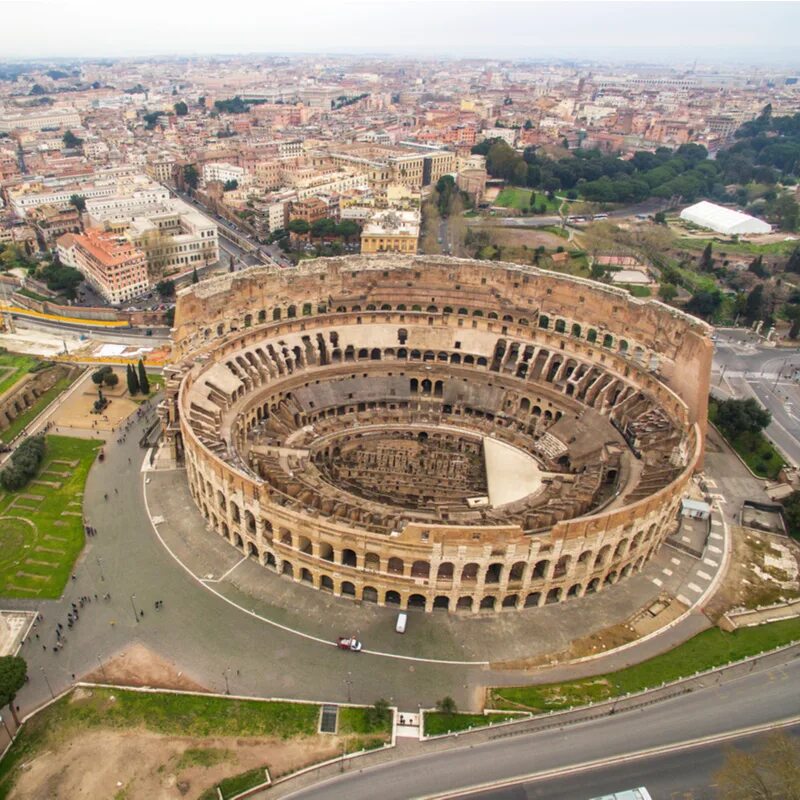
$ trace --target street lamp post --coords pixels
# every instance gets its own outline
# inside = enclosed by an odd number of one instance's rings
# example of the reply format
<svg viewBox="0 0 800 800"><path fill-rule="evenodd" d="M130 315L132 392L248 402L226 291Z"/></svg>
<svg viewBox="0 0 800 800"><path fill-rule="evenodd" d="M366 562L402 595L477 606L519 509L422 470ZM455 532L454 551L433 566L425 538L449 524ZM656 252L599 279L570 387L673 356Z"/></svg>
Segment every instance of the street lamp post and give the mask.
<svg viewBox="0 0 800 800"><path fill-rule="evenodd" d="M44 667L40 667L43 676L47 686L50 692L52 699L56 699L51 685L45 672Z"/></svg>
<svg viewBox="0 0 800 800"><path fill-rule="evenodd" d="M99 654L96 655L103 677L104 680L107 681L107 676L105 670L104 665Z"/></svg>
<svg viewBox="0 0 800 800"><path fill-rule="evenodd" d="M226 667L222 674L225 680L226 691L226 695L230 695L228 675L228 670L229 672L230 667Z"/></svg>
<svg viewBox="0 0 800 800"><path fill-rule="evenodd" d="M349 704L351 701L351 689L352 685L351 672L348 672L348 676L345 681L347 688L347 700Z"/></svg>
<svg viewBox="0 0 800 800"><path fill-rule="evenodd" d="M135 605L135 594L132 594L130 597L132 607L135 619L138 625L139 621L139 615Z"/></svg>
<svg viewBox="0 0 800 800"><path fill-rule="evenodd" d="M97 555L96 559L100 572L101 581L105 581L102 566L102 558L98 556Z"/></svg>

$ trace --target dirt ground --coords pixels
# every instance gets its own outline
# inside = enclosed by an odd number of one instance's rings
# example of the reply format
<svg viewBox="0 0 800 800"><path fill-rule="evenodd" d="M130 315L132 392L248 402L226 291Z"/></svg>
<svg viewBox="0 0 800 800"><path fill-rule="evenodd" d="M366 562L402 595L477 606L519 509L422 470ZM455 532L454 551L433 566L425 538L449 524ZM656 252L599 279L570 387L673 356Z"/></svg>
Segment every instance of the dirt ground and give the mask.
<svg viewBox="0 0 800 800"><path fill-rule="evenodd" d="M111 401L102 414L90 413L94 402L98 395L96 385L87 377L60 405L51 419L56 426L88 430L92 429L106 431L116 427L139 407L130 399L127 392L125 370L117 366L114 370L120 380L116 387L103 389L104 395Z"/></svg>
<svg viewBox="0 0 800 800"><path fill-rule="evenodd" d="M104 730L81 733L81 737L65 737L62 745L41 754L23 768L10 795L9 800L173 800L180 798L197 798L203 791L224 778L266 765L274 776L334 757L341 750L338 737L320 736L288 741L266 738L257 739L170 737L139 730L126 731Z"/></svg>
<svg viewBox="0 0 800 800"><path fill-rule="evenodd" d="M550 232L538 230L534 228L512 227L504 227L488 224L470 225L470 229L474 232L484 230L491 236L493 242L504 247L520 247L524 245L531 249L542 246L549 250L554 250L560 246L567 247L567 240Z"/></svg>
<svg viewBox="0 0 800 800"><path fill-rule="evenodd" d="M800 586L784 587L779 579L784 577L765 565L765 557L771 554L773 541L783 546L789 545L796 558L798 549L785 538L758 532L738 526L732 526L733 551L729 569L720 587L705 609L706 614L713 620L717 620L726 612L735 608L754 608L779 602L782 597L787 599L800 595ZM758 569L761 574L757 574L754 567Z"/></svg>
<svg viewBox="0 0 800 800"><path fill-rule="evenodd" d="M208 692L209 689L194 681L173 663L168 661L139 643L135 643L119 653L92 672L82 677L83 681L122 686L162 688L187 691Z"/></svg>

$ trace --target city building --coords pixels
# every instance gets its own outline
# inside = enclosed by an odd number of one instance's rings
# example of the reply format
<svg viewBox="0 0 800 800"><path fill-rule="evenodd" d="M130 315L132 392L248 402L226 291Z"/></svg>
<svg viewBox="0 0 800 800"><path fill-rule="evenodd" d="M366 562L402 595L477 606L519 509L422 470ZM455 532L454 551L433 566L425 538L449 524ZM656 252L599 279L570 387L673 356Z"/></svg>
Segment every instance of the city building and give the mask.
<svg viewBox="0 0 800 800"><path fill-rule="evenodd" d="M82 272L89 284L111 305L120 305L146 292L150 284L148 277L147 260L144 252L129 242L126 238L107 232L90 229L83 234L72 235L73 256L75 267Z"/></svg>
<svg viewBox="0 0 800 800"><path fill-rule="evenodd" d="M390 210L374 214L364 226L361 235L361 254L388 253L416 254L418 250L418 244L420 228L420 215L418 211L406 211Z"/></svg>

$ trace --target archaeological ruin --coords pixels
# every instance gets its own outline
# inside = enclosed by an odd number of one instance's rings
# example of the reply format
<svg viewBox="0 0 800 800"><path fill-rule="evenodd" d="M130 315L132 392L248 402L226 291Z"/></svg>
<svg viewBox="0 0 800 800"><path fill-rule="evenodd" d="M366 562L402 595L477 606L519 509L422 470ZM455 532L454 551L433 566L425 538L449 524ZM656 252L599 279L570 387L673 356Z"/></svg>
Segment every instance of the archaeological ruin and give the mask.
<svg viewBox="0 0 800 800"><path fill-rule="evenodd" d="M207 524L244 554L286 578L335 595L400 608L476 612L526 609L598 592L642 568L674 525L680 500L694 471L702 464L712 350L709 326L672 308L602 284L519 265L442 257L387 255L316 259L289 270L262 266L200 282L179 292L174 325L174 348L161 413L166 447L175 462L185 465L191 493Z"/></svg>

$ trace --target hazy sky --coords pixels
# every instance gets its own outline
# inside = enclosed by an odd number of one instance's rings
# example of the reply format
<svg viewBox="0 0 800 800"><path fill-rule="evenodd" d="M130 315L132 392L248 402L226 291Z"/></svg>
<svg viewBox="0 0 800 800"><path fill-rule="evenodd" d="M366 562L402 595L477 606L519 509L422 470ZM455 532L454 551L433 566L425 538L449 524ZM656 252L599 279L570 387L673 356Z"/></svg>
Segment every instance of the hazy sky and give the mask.
<svg viewBox="0 0 800 800"><path fill-rule="evenodd" d="M652 61L727 61L799 64L800 2L576 2L424 0L215 0L160 0L0 0L0 58L127 56L211 53L371 52L425 56L476 56L494 58L596 58L612 60L646 59Z"/></svg>

